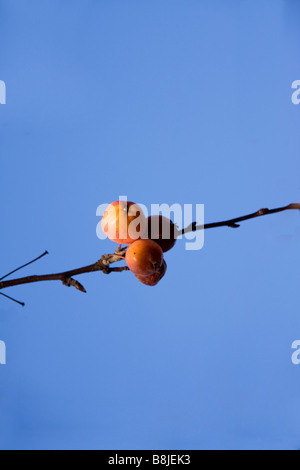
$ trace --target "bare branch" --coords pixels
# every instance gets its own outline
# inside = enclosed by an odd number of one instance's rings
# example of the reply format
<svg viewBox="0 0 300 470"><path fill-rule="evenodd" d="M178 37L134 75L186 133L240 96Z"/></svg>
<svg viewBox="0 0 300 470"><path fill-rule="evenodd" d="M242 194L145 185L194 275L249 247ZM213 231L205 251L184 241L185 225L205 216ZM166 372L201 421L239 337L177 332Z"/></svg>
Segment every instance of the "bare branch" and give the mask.
<svg viewBox="0 0 300 470"><path fill-rule="evenodd" d="M112 267L110 265L125 259L126 249L119 246L114 254L103 255L96 263L80 268L54 274L39 275L29 276L17 279L3 281L3 279L26 266L31 264L46 255L47 251L34 260L18 268L0 279L0 290L6 288L24 284L47 281L61 281L66 286L72 286L84 293L86 292L85 288L77 280L73 279L74 276L92 272L101 271L105 274L109 274L113 272L120 272L129 270L128 266ZM270 210L268 209L262 209L252 214L225 221L201 225L197 225L196 221L181 231L177 231L177 237L183 234L199 230L228 226L226 227L236 228L240 227L239 223L247 220L288 210L300 210L300 203L295 203L287 206ZM0 292L0 294L24 306L24 304Z"/></svg>
<svg viewBox="0 0 300 470"><path fill-rule="evenodd" d="M95 263L84 267L72 270L54 274L36 275L0 282L0 290L6 288L31 283L47 281L60 281L67 286L72 286L82 292L86 292L85 288L77 281L73 279L73 276L100 271L101 271L105 274L109 274L112 272L120 272L128 270L127 266L115 268L111 268L109 265L124 259L124 252L120 252L117 254L103 255L102 258Z"/></svg>
<svg viewBox="0 0 300 470"><path fill-rule="evenodd" d="M297 209L300 210L300 203L294 203L287 206L270 210L268 209L262 209L254 213L233 219L225 221L213 223L202 225L197 225L197 222L193 222L192 224L181 231L178 231L177 237L178 236L191 232L199 230L221 227L226 226L232 228L236 228L240 227L239 223L248 220L258 217L272 214L288 210L293 210Z"/></svg>

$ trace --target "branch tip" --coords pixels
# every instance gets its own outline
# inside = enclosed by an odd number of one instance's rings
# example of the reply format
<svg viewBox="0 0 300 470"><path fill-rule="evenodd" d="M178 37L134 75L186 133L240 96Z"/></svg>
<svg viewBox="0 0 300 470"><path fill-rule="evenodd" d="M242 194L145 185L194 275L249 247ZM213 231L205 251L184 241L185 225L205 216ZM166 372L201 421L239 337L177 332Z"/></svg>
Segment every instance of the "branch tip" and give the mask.
<svg viewBox="0 0 300 470"><path fill-rule="evenodd" d="M18 271L32 264L42 258L49 253L46 250L43 254L31 261L25 264L10 272L1 278L0 277L0 281L1 281L6 278Z"/></svg>
<svg viewBox="0 0 300 470"><path fill-rule="evenodd" d="M0 292L0 296L1 295L10 300L22 306L23 308L25 305L25 303L17 300L5 294Z"/></svg>

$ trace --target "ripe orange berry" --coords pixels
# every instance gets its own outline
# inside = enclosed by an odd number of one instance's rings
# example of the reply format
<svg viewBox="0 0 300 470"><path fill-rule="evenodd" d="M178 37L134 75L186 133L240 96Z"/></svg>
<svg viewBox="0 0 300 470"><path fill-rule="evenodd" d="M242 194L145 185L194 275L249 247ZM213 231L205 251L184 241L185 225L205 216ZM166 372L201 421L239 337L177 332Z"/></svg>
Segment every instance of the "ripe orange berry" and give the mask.
<svg viewBox="0 0 300 470"><path fill-rule="evenodd" d="M161 266L158 271L150 275L144 276L138 275L136 274L135 276L139 281L148 286L153 286L157 285L159 281L163 278L167 270L167 265L164 259L163 262Z"/></svg>
<svg viewBox="0 0 300 470"><path fill-rule="evenodd" d="M142 237L145 231L147 225L147 221L141 208L136 204L132 202L122 201L116 201L109 205L104 214L101 221L101 226L103 231L109 239L118 243L119 244L129 244Z"/></svg>
<svg viewBox="0 0 300 470"><path fill-rule="evenodd" d="M127 265L131 271L135 274L145 276L150 275L154 273L159 270L162 264L163 260L163 252L160 246L155 242L151 240L147 239L142 239L134 242L128 247L125 258Z"/></svg>

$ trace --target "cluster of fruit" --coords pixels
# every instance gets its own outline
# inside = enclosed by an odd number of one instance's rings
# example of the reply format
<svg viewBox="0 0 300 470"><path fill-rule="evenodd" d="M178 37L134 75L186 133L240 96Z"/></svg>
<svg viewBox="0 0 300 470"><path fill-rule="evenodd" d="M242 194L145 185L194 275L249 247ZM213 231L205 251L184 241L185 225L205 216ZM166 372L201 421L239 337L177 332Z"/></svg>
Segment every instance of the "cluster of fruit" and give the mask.
<svg viewBox="0 0 300 470"><path fill-rule="evenodd" d="M117 201L109 205L103 216L101 223L102 229L109 239L121 245L129 245L126 251L125 258L128 268L135 274L136 278L144 284L150 286L156 286L165 274L167 269L167 265L164 259L164 253L168 251L175 245L176 239L176 229L174 224L169 218L159 215L146 218L141 208L133 202Z"/></svg>

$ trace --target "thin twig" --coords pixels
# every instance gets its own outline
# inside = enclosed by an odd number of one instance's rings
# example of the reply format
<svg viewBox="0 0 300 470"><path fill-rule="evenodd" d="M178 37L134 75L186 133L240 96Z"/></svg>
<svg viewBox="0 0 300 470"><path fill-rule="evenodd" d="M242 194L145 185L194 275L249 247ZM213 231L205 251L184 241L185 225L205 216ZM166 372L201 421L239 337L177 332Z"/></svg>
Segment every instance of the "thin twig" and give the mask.
<svg viewBox="0 0 300 470"><path fill-rule="evenodd" d="M18 271L32 264L40 259L46 255L49 254L48 251L45 251L43 254L31 261L21 266L7 274L1 278L0 277L0 281L1 281L6 278Z"/></svg>
<svg viewBox="0 0 300 470"><path fill-rule="evenodd" d="M294 203L287 206L270 210L268 209L262 209L254 213L225 221L213 223L202 225L197 225L197 222L193 222L192 224L181 231L178 231L178 236L183 235L187 233L192 232L199 230L214 228L228 226L226 227L236 228L240 227L239 223L248 220L258 217L272 214L288 210L296 209L300 210L300 203Z"/></svg>
<svg viewBox="0 0 300 470"><path fill-rule="evenodd" d="M24 307L25 305L25 303L19 301L5 294L0 292L0 296L1 295L10 300Z"/></svg>

